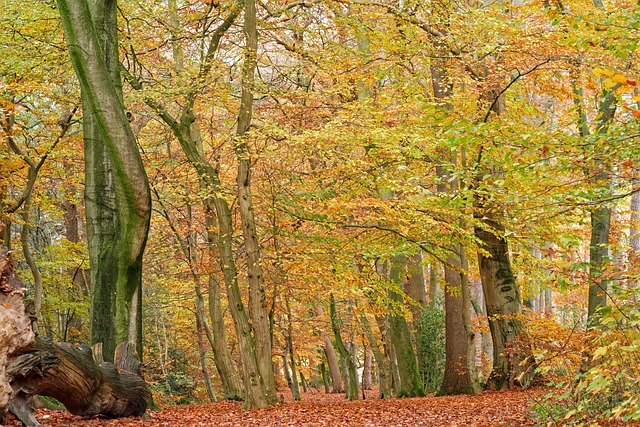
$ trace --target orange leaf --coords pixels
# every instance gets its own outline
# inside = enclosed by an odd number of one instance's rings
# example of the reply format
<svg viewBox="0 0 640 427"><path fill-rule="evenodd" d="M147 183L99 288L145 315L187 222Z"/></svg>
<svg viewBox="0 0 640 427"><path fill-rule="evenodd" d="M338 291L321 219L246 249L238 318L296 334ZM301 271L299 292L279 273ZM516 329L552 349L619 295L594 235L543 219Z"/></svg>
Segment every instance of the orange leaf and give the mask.
<svg viewBox="0 0 640 427"><path fill-rule="evenodd" d="M636 118L640 119L640 110L637 110L633 111L633 116Z"/></svg>
<svg viewBox="0 0 640 427"><path fill-rule="evenodd" d="M2 303L2 306L6 308L6 309L10 309L11 307L11 305L9 303L5 302L6 303Z"/></svg>
<svg viewBox="0 0 640 427"><path fill-rule="evenodd" d="M622 84L627 84L627 79L624 75L620 74L616 74L613 76L613 80L617 83Z"/></svg>

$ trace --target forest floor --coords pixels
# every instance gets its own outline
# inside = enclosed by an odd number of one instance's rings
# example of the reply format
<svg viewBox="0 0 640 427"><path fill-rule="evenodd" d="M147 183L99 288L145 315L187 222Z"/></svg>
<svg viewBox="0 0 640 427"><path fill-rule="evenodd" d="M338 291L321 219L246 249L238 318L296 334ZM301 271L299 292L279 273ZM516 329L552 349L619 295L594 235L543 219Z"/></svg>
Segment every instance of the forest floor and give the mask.
<svg viewBox="0 0 640 427"><path fill-rule="evenodd" d="M168 407L159 412L150 412L150 419L132 418L113 419L77 417L63 411L39 410L37 417L44 427L80 426L95 427L103 426L136 427L190 427L195 426L232 427L280 427L361 426L408 427L412 426L457 427L516 427L537 425L532 417L531 405L540 400L545 390L535 389L524 391L485 392L478 396L453 396L400 399L378 399L376 390L367 391L365 400L351 401L345 400L344 394L326 394L322 392L302 393L302 400L297 402L292 401L289 393L284 394L285 404L270 408L252 411L242 410L239 402L222 401L217 403ZM602 423L593 425L603 426L624 425L615 423ZM18 420L6 426L19 426ZM556 425L562 425L563 421L559 421Z"/></svg>

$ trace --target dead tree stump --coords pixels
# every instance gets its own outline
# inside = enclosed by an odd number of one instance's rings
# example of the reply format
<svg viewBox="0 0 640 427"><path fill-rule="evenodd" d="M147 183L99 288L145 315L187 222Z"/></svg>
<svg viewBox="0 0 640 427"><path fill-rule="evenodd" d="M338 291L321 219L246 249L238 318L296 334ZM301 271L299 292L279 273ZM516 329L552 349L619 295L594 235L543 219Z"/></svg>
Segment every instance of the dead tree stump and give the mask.
<svg viewBox="0 0 640 427"><path fill-rule="evenodd" d="M0 253L0 269L2 273L0 284L0 303L4 308L0 310L0 412L0 426L4 421L4 415L9 408L25 425L40 426L35 417L34 399L36 395L50 396L60 401L72 414L84 416L103 415L110 418L143 415L151 395L148 386L139 374L140 363L135 356L132 345L122 342L116 350L115 364L102 361L100 350L95 358L90 346L83 343L52 342L49 338L39 336L34 340L30 319L24 313L22 284L15 274L5 251Z"/></svg>
<svg viewBox="0 0 640 427"><path fill-rule="evenodd" d="M0 425L4 424L5 416L14 393L11 383L11 377L7 370L9 364L13 357L34 347L34 334L31 327L31 321L25 313L23 301L24 291L23 284L16 275L8 251L0 245Z"/></svg>

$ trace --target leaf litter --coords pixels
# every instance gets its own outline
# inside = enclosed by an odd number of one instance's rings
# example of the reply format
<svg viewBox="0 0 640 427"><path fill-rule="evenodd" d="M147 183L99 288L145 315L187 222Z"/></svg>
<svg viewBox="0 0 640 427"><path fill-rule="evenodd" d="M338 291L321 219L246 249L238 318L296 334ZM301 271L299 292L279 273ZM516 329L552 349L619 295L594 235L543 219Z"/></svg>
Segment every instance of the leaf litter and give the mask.
<svg viewBox="0 0 640 427"><path fill-rule="evenodd" d="M78 417L63 411L42 409L38 411L37 417L44 427L58 427L67 426L90 427L108 426L119 427L193 427L204 426L227 427L320 427L324 426L339 427L355 426L370 427L410 427L414 426L453 427L517 427L536 426L530 407L533 401L541 396L543 390L533 389L528 391L514 390L498 392L487 391L478 396L461 395L436 397L432 395L422 398L378 399L376 390L367 391L365 400L349 401L344 398L344 394L302 393L302 401L292 401L290 393L282 394L287 403L264 409L254 410L241 410L241 402L222 401L215 403L168 407L158 412L149 411L149 420L135 417L115 419ZM6 426L19 426L19 422L14 420ZM617 425L605 423L599 426Z"/></svg>

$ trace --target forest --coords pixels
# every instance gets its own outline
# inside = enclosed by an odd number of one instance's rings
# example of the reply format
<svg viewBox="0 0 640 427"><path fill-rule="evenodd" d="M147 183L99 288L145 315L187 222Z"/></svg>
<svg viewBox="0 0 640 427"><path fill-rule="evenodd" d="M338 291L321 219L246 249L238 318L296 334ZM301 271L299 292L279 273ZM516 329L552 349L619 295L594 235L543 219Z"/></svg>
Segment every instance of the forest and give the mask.
<svg viewBox="0 0 640 427"><path fill-rule="evenodd" d="M119 425L119 417L168 417L160 425L341 425L323 416L343 412L348 425L622 425L640 423L640 60L640 3L634 0L0 0L0 305L0 425ZM436 415L423 411L431 407L449 407ZM365 422L367 411L384 411Z"/></svg>

